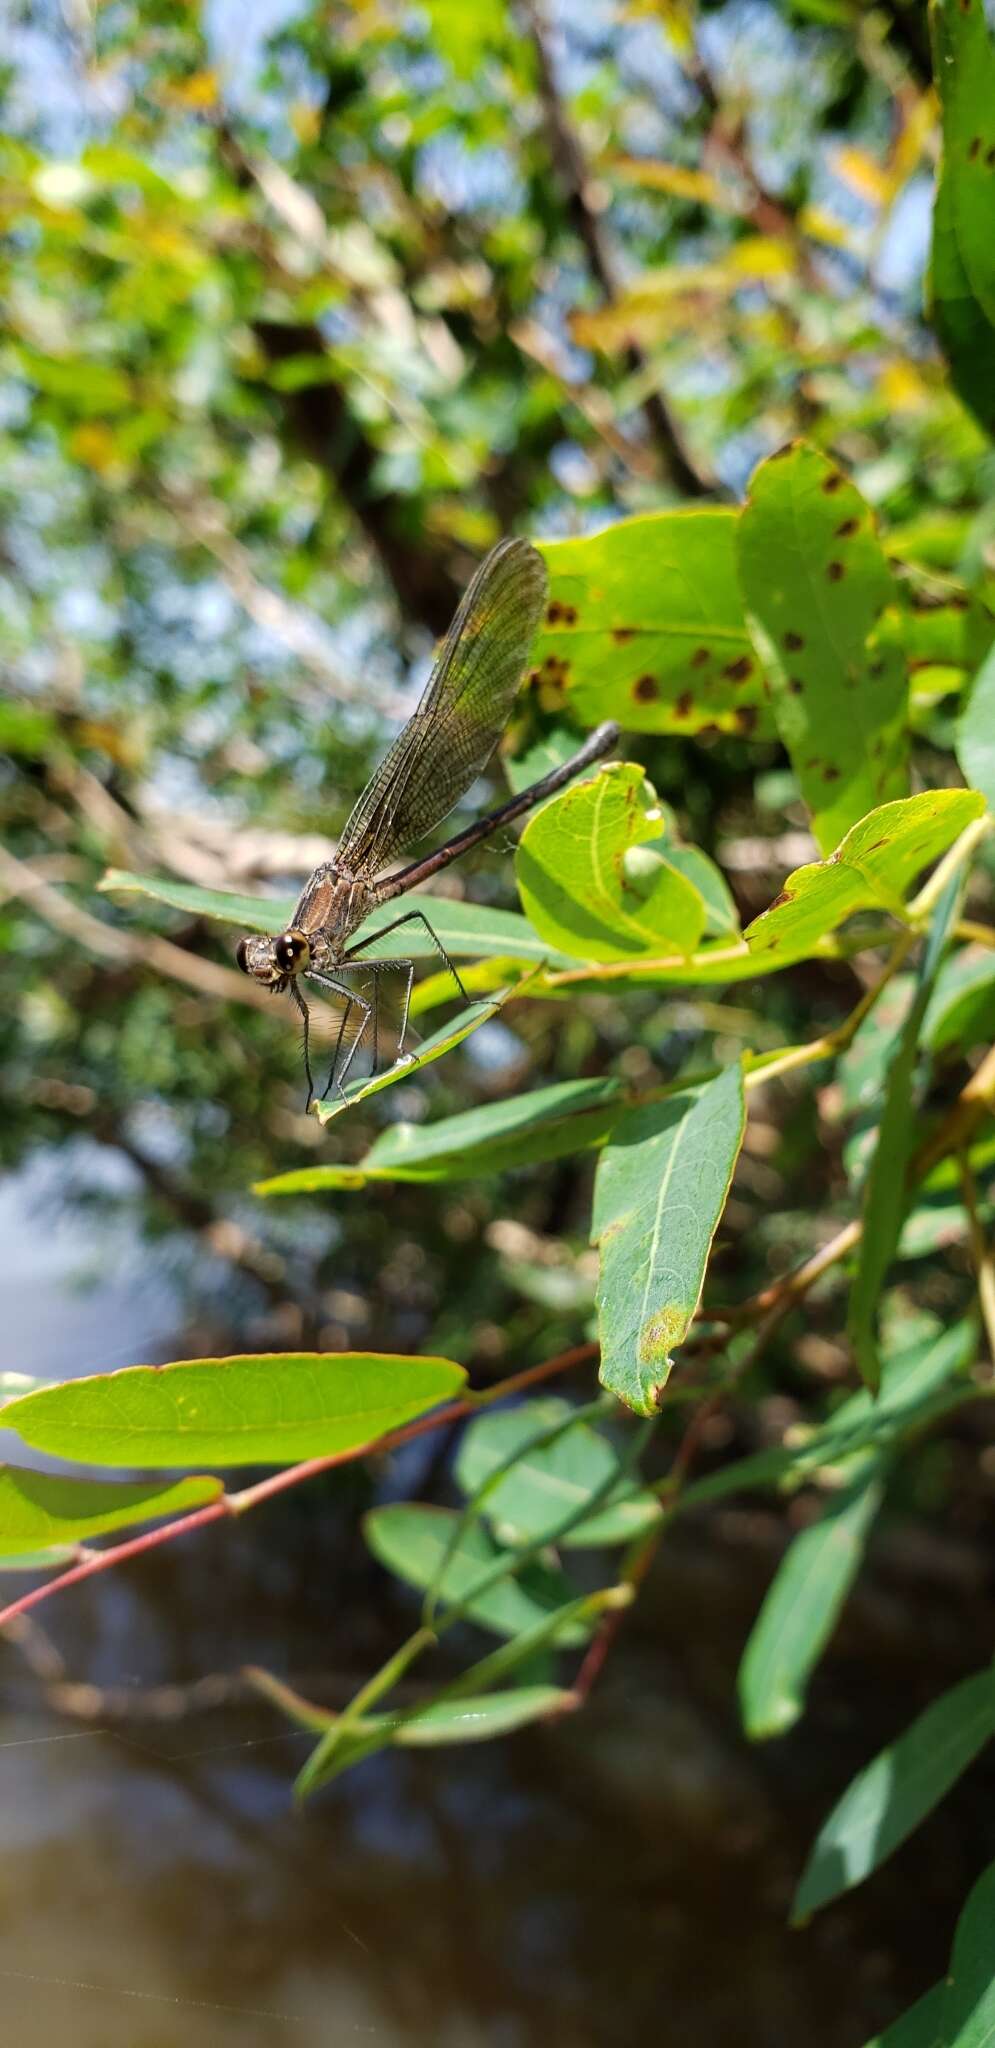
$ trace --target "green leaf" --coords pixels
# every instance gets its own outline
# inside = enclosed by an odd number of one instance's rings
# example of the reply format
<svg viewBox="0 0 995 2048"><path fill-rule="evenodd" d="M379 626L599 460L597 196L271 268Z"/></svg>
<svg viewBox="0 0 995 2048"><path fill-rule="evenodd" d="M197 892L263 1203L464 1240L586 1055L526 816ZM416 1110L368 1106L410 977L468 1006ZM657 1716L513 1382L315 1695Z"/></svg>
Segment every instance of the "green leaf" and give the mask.
<svg viewBox="0 0 995 2048"><path fill-rule="evenodd" d="M568 1154L601 1141L619 1115L623 1098L622 1083L607 1078L564 1082L468 1110L423 1126L399 1122L382 1131L358 1165L329 1164L296 1169L255 1184L254 1193L265 1195L313 1193L334 1189L358 1189L368 1181L437 1182L484 1175Z"/></svg>
<svg viewBox="0 0 995 2048"><path fill-rule="evenodd" d="M78 1561L79 1548L72 1544L54 1544L42 1550L29 1552L20 1552L10 1556L0 1556L0 1572L27 1573L54 1571Z"/></svg>
<svg viewBox="0 0 995 2048"><path fill-rule="evenodd" d="M819 1831L800 1881L792 1912L796 1923L870 1876L927 1816L995 1734L995 1672L988 1669L958 1683L929 1706L894 1743L886 1747L854 1779Z"/></svg>
<svg viewBox="0 0 995 2048"><path fill-rule="evenodd" d="M651 842L650 850L655 852L695 887L704 901L706 913L705 935L738 939L741 931L739 915L734 899L720 868L699 847L670 839L665 842Z"/></svg>
<svg viewBox="0 0 995 2048"><path fill-rule="evenodd" d="M586 726L611 716L631 730L693 734L706 728L742 734L769 729L762 677L746 624L736 571L736 513L723 507L654 513L622 520L595 535L538 543L549 568L551 603L532 655L541 684L565 690L571 713Z"/></svg>
<svg viewBox="0 0 995 2048"><path fill-rule="evenodd" d="M945 961L940 971L923 1020L922 1041L934 1053L956 1046L963 1052L995 1038L995 952L980 948L962 948Z"/></svg>
<svg viewBox="0 0 995 2048"><path fill-rule="evenodd" d="M498 1580L476 1598L472 1589L504 1554L479 1522L465 1526L450 1554L438 1590L440 1606L465 1603L467 1617L481 1627L503 1636L514 1637L571 1603L572 1586L558 1567L532 1562L515 1575ZM380 1563L410 1585L427 1592L436 1582L460 1518L454 1511L415 1504L398 1503L375 1509L364 1518L364 1530L369 1547ZM554 1638L560 1647L574 1646L586 1640L589 1630L572 1612Z"/></svg>
<svg viewBox="0 0 995 2048"><path fill-rule="evenodd" d="M869 509L852 483L818 450L800 442L763 462L753 475L739 530L739 570L752 630L768 675L775 717L810 812L815 836L824 854L873 807L903 796L908 786L905 725L907 702L906 666L900 650L875 638L874 629L896 588Z"/></svg>
<svg viewBox="0 0 995 2048"><path fill-rule="evenodd" d="M862 1564L867 1536L883 1496L876 1458L849 1487L832 1498L820 1518L794 1538L781 1562L750 1635L738 1673L738 1690L745 1732L756 1741L785 1733L802 1714L808 1681L831 1636L844 1603Z"/></svg>
<svg viewBox="0 0 995 2048"><path fill-rule="evenodd" d="M991 1935L995 1921L995 1862L989 1866L972 1888L957 1924L942 2009L942 2048L989 2048L995 2033L995 1946Z"/></svg>
<svg viewBox="0 0 995 2048"><path fill-rule="evenodd" d="M796 1485L817 1469L840 1464L868 1446L886 1448L979 1392L966 1377L977 1356L977 1329L972 1319L965 1319L939 1335L903 1348L884 1360L881 1389L876 1399L865 1388L848 1398L823 1425L803 1434L793 1445L765 1450L736 1461L686 1488L680 1498L680 1511L735 1492L772 1486Z"/></svg>
<svg viewBox="0 0 995 2048"><path fill-rule="evenodd" d="M946 1985L941 1980L881 2034L866 2043L864 2048L945 2048L944 2036L941 2030L941 2017Z"/></svg>
<svg viewBox="0 0 995 2048"><path fill-rule="evenodd" d="M516 873L524 907L534 927L550 946L591 961L616 961L638 953L653 954L671 948L690 954L705 928L705 905L696 887L646 842L660 838L661 810L640 766L613 762L543 806L525 828L516 854Z"/></svg>
<svg viewBox="0 0 995 2048"><path fill-rule="evenodd" d="M904 897L920 871L939 857L971 821L983 814L984 800L971 790L937 790L918 794L878 808L850 830L829 860L808 865L791 873L776 901L749 926L745 935L751 952L760 957L779 949L785 960L806 957L819 940L856 912L873 908L904 918Z"/></svg>
<svg viewBox="0 0 995 2048"><path fill-rule="evenodd" d="M459 957L504 957L527 963L574 964L566 955L558 961L548 945L541 943L525 918L518 914L457 899L427 896L417 892L409 899L425 909L438 935L449 952ZM220 921L243 930L278 935L288 927L296 898L272 899L204 889L165 878L140 876L110 868L98 886L103 892L115 895L138 894L199 917ZM379 928L398 915L397 901L378 906L360 927L354 942L370 943L370 957L390 957L391 947L386 939L374 945ZM423 929L414 925L404 935L404 957L439 957Z"/></svg>
<svg viewBox="0 0 995 2048"><path fill-rule="evenodd" d="M571 1405L553 1396L504 1411L484 1414L472 1421L465 1433L456 1466L456 1477L467 1496L476 1495L499 1468L521 1448L515 1464L486 1493L481 1510L501 1540L521 1544L552 1536L567 1516L608 1483L613 1472L619 1472L618 1483L586 1520L575 1525L562 1537L563 1546L590 1547L631 1542L659 1520L662 1512L655 1496L621 1471L619 1456L606 1438L582 1421L571 1423ZM538 1431L562 1429L552 1442L536 1445L531 1442Z"/></svg>
<svg viewBox="0 0 995 2048"><path fill-rule="evenodd" d="M24 1564L21 1552L82 1543L112 1530L179 1513L219 1498L222 1490L221 1481L210 1476L196 1476L168 1485L152 1482L125 1484L73 1479L36 1472L24 1467L0 1466L0 1556Z"/></svg>
<svg viewBox="0 0 995 2048"><path fill-rule="evenodd" d="M522 980L493 998L465 1005L455 1019L440 1027L421 1042L413 1056L396 1062L382 1072L347 1083L343 1095L336 1090L325 1099L312 1104L319 1122L327 1123L357 1103L402 1081L409 1081L414 1075L454 1049L496 1016L510 998L521 995L529 984L529 980Z"/></svg>
<svg viewBox="0 0 995 2048"><path fill-rule="evenodd" d="M466 1377L462 1367L445 1359L366 1353L278 1353L182 1361L157 1367L141 1366L61 1383L7 1404L3 1411L4 1424L37 1450L78 1461L111 1466L170 1467L195 1461L221 1465L286 1464L360 1448L460 1392Z"/></svg>
<svg viewBox="0 0 995 2048"><path fill-rule="evenodd" d="M995 389L991 375L992 350L995 345L995 330L975 297L961 255L955 220L950 150L945 146L934 204L932 241L926 297L929 314L949 363L952 382L961 399L989 435L995 435Z"/></svg>
<svg viewBox="0 0 995 2048"><path fill-rule="evenodd" d="M957 758L966 781L981 792L991 810L995 811L995 651L985 659L976 677L960 721L957 743ZM991 346L995 352L995 333Z"/></svg>
<svg viewBox="0 0 995 2048"><path fill-rule="evenodd" d="M879 1376L876 1330L879 1299L887 1271L896 1252L908 1198L907 1171L916 1135L914 1080L923 1022L960 898L962 877L956 873L949 881L934 914L919 971L915 993L890 1062L876 1145L865 1180L862 1210L863 1225L849 1307L848 1330L862 1376L870 1387L876 1387Z"/></svg>
<svg viewBox="0 0 995 2048"><path fill-rule="evenodd" d="M745 1116L742 1069L737 1062L706 1085L624 1113L600 1158L596 1177L592 1237L601 1252L597 1298L602 1355L601 1382L638 1413L650 1414L659 1406L671 1365L670 1352L683 1340L700 1298L710 1246L723 1211L743 1135Z"/></svg>

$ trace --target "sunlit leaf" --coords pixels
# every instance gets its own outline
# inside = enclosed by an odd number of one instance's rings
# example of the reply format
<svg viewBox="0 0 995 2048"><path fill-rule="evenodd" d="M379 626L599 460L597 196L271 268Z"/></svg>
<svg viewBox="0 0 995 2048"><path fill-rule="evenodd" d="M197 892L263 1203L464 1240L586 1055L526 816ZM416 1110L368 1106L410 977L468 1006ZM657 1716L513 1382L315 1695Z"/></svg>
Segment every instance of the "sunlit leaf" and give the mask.
<svg viewBox="0 0 995 2048"><path fill-rule="evenodd" d="M290 1463L357 1449L460 1392L466 1378L462 1367L445 1359L370 1353L277 1353L184 1361L156 1367L140 1366L64 1382L5 1405L3 1423L34 1448L59 1456L98 1465L160 1468L202 1461L221 1465Z"/></svg>
<svg viewBox="0 0 995 2048"><path fill-rule="evenodd" d="M457 899L418 895L409 899L425 909L446 949L460 957L504 956L522 962L556 961L550 947L541 942L526 920L518 914ZM190 914L224 922L243 930L277 935L287 928L296 900L253 897L199 888L162 877L143 877L110 868L99 887L114 895L140 894ZM438 952L417 922L404 931L404 957L438 959ZM375 908L351 942L375 941L378 928L396 918L399 906L394 902ZM370 945L371 957L386 956L394 949L386 939Z"/></svg>
<svg viewBox="0 0 995 2048"><path fill-rule="evenodd" d="M660 836L662 818L652 790L638 765L612 762L590 780L568 788L541 809L525 828L516 856L516 871L523 904L538 933L549 945L585 959L611 961L642 952L652 954L671 949L691 953L705 926L705 907L697 888L646 843Z"/></svg>
<svg viewBox="0 0 995 2048"><path fill-rule="evenodd" d="M754 472L739 529L739 571L751 626L769 678L777 724L810 811L814 834L823 852L829 852L844 832L874 807L903 796L907 788L905 715L907 702L906 669L900 652L873 632L896 587L868 507L852 483L824 454L800 442L770 458Z"/></svg>
<svg viewBox="0 0 995 2048"><path fill-rule="evenodd" d="M922 869L934 862L970 823L984 812L984 800L974 791L943 789L921 793L878 808L850 830L829 860L805 866L789 875L777 900L746 929L748 948L759 957L778 949L785 958L803 958L819 940L857 911L874 909L902 919L906 894Z"/></svg>
<svg viewBox="0 0 995 2048"><path fill-rule="evenodd" d="M650 1414L660 1405L674 1350L684 1338L700 1298L709 1251L724 1208L745 1125L742 1068L733 1063L711 1083L629 1111L619 1120L600 1159L596 1176L592 1236L601 1253L597 1300L602 1357L601 1382L638 1413Z"/></svg>
<svg viewBox="0 0 995 2048"><path fill-rule="evenodd" d="M695 734L705 729L747 734L770 728L760 669L747 627L736 567L736 515L730 510L714 508L649 514L623 520L594 535L540 543L550 574L551 604L532 654L541 688L564 693L572 711L585 726L611 716L631 730Z"/></svg>
<svg viewBox="0 0 995 2048"><path fill-rule="evenodd" d="M564 1155L600 1142L620 1113L623 1096L620 1082L606 1078L565 1082L493 1102L427 1124L393 1123L380 1133L361 1161L354 1165L336 1163L299 1168L256 1184L254 1192L265 1195L305 1194L335 1189L358 1189L368 1181L443 1181L487 1174Z"/></svg>

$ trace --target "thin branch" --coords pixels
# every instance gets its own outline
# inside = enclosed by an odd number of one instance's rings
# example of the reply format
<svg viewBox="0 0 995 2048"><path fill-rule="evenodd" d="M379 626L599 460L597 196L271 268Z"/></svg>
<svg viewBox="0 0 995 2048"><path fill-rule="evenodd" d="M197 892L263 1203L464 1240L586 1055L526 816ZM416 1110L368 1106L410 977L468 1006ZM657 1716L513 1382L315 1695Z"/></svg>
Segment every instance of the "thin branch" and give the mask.
<svg viewBox="0 0 995 2048"><path fill-rule="evenodd" d="M968 1219L970 1248L978 1285L979 1302L988 1343L991 1362L995 1369L995 1248L987 1241L980 1217L976 1182L966 1152L961 1151L958 1162Z"/></svg>
<svg viewBox="0 0 995 2048"><path fill-rule="evenodd" d="M397 1430L335 1454L303 1462L270 1475L267 1479L233 1494L222 1495L218 1500L103 1551L89 1552L78 1564L20 1597L0 1612L0 1628L59 1592L198 1529L242 1513L325 1472L375 1454L385 1454L430 1431L478 1412L484 1406L587 1363L599 1354L596 1343L584 1343L488 1388L449 1404Z"/></svg>
<svg viewBox="0 0 995 2048"><path fill-rule="evenodd" d="M613 250L592 201L592 183L578 135L569 120L560 98L547 39L547 28L541 0L524 0L524 14L536 57L538 86L552 161L562 187L571 223L586 253L590 273L604 303L609 305L618 297L622 282ZM642 400L643 416L664 471L676 489L689 497L713 495L718 487L714 479L704 474L695 464L685 446L681 434L662 395L654 388ZM641 350L633 342L626 347L624 360L631 375L646 376L649 366Z"/></svg>

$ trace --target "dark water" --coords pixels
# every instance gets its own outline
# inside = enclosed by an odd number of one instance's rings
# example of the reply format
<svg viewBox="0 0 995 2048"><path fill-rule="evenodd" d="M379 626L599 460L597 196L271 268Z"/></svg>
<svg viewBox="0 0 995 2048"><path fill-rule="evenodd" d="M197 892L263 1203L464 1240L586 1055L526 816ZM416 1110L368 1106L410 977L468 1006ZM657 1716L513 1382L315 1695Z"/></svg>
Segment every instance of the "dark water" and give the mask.
<svg viewBox="0 0 995 2048"><path fill-rule="evenodd" d="M290 1804L290 1782L309 1745L247 1691L241 1666L257 1661L332 1701L343 1699L411 1624L405 1596L369 1562L355 1528L369 1482L350 1471L232 1527L209 1532L54 1600L0 1657L0 2008L3 2040L22 2048L338 2048L369 2041L381 2048L589 2048L644 2043L855 2048L942 1973L959 1901L995 1848L995 1767L982 1762L938 1814L865 1889L795 1934L786 1928L789 1900L814 1829L855 1768L942 1688L989 1656L995 1611L979 1546L891 1525L814 1687L810 1715L788 1739L756 1750L742 1740L734 1709L735 1665L784 1536L777 1513L733 1508L675 1529L586 1714L496 1745L374 1758L299 1813ZM56 1373L93 1365L87 1308L82 1356L73 1342L73 1294L53 1281L46 1308L45 1369ZM7 1329L2 1364L30 1369L29 1332Z"/></svg>

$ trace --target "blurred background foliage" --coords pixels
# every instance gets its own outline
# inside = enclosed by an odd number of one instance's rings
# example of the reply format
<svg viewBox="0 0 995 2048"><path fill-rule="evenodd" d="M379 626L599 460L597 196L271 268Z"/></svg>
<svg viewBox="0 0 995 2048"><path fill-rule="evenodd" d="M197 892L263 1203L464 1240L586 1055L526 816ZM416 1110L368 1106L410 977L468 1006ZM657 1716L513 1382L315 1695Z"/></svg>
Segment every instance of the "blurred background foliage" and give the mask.
<svg viewBox="0 0 995 2048"><path fill-rule="evenodd" d="M0 1147L8 1168L58 1158L46 1196L82 1212L109 1260L120 1215L158 1242L144 1254L177 1285L195 1348L290 1341L450 1350L484 1373L576 1339L590 1311L589 1160L570 1161L424 1196L401 1186L324 1206L252 1202L253 1179L316 1157L358 1158L386 1119L418 1120L551 1078L613 1069L648 1085L695 1060L808 1035L860 992L849 966L808 966L751 990L595 995L567 1006L520 1003L451 1058L323 1132L304 1118L295 1029L236 973L215 931L163 910L156 947L132 912L93 892L107 862L222 887L285 890L329 842L411 695L477 557L503 532L571 536L648 507L740 498L754 463L797 432L835 453L878 512L894 560L991 594L994 457L951 387L921 309L938 126L920 7L673 0L541 10L537 0L186 8L121 2L91 18L85 7L15 9L5 68L0 203L4 243L0 493L2 1092ZM641 735L635 749L686 831L722 861L744 918L763 908L810 845L794 783L777 744L705 736L694 743ZM803 1250L843 1187L840 1102L800 1085L755 1125L729 1218L743 1285L757 1285ZM920 706L922 777L947 781L953 666ZM460 865L449 886L476 899L512 903L510 863L499 849ZM525 693L514 744L535 738L558 708L541 683Z"/></svg>

